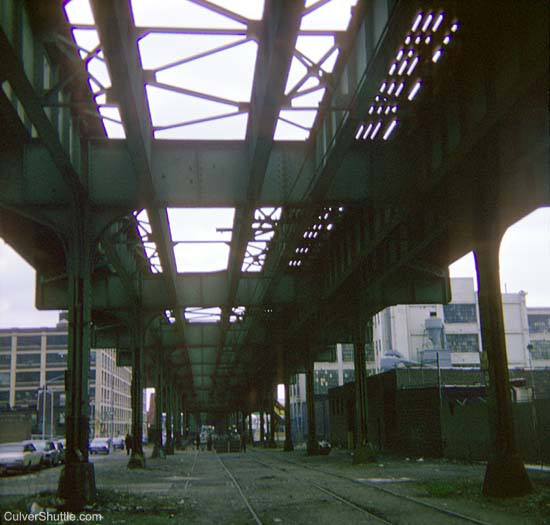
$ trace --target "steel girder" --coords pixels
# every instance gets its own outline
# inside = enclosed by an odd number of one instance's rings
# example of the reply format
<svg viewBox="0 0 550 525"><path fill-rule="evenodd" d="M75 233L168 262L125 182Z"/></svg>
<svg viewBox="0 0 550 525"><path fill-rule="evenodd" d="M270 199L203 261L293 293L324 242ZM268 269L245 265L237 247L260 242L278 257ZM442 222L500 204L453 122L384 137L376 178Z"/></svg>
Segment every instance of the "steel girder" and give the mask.
<svg viewBox="0 0 550 525"><path fill-rule="evenodd" d="M266 4L258 50L258 60L255 72L246 140L247 150L248 176L246 190L246 199L243 207L237 210L230 251L228 271L229 277L227 294L225 298L221 321L223 329L219 344L217 365L220 363L224 349L227 345L227 337L225 333L228 329L232 306L235 302L241 279L241 268L247 244L253 236L252 225L256 208L261 204L259 200L274 143L273 138L279 110L283 103L285 86L297 37L304 5L304 0L268 0Z"/></svg>

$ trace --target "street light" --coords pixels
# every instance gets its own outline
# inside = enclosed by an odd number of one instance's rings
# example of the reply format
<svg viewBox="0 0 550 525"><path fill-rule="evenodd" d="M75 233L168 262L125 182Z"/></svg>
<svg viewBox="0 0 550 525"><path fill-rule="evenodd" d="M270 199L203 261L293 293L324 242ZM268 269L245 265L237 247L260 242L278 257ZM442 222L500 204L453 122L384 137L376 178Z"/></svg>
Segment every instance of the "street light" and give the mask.
<svg viewBox="0 0 550 525"><path fill-rule="evenodd" d="M53 407L54 403L54 395L55 391L48 388L48 384L65 377L63 373L63 375L57 376L46 381L45 380L44 384L37 390L42 391L42 439L45 439L46 411L46 393L51 393L50 404L50 437L53 437L53 419L54 411Z"/></svg>

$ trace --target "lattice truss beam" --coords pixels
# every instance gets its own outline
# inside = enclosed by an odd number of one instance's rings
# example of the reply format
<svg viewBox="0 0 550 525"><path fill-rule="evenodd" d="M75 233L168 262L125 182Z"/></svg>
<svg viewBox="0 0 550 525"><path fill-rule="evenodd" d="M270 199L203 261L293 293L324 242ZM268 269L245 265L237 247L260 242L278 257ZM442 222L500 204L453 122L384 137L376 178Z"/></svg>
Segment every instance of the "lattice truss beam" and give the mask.
<svg viewBox="0 0 550 525"><path fill-rule="evenodd" d="M548 125L538 85L547 63L530 39L511 40L516 63L501 64L502 71L510 71L507 90L488 74L482 90L454 89L477 82L480 58L473 49L490 49L498 56L499 27L491 41L481 29L490 17L489 8L468 12L449 0L436 9L426 9L422 2L399 2L391 13L386 0L356 3L351 0L279 1L240 3L189 0L177 3L180 9L147 11L147 1L111 2L73 0L63 5L67 18L57 2L40 2L28 10L23 2L7 1L2 5L0 115L7 131L2 150L3 189L0 199L6 232L15 232L10 240L29 261L38 261L38 304L45 308L63 308L67 303L62 247L51 231L64 234L69 193L76 191L93 206L92 229L98 241L93 279L94 315L105 345L117 338L121 352L129 347L117 322L138 302L155 329L147 337L147 347L152 355L163 345L181 383L203 408L240 384L246 388L256 371L275 368L269 347L273 325L290 337L311 325L330 325L330 313L339 304L345 318L346 298L360 282L367 311L398 301L446 300L445 260L468 249L470 238L462 232L450 237L458 217L470 213L447 198L448 184L460 195L472 181L467 166L477 166L472 138L489 136L508 158L500 180L506 222L546 200L543 184L533 183L537 192L518 191L514 176L519 172L500 127L516 134L514 154L533 163L532 173L538 174L547 157L535 142L522 140ZM173 207L224 206L231 218L203 237L176 233ZM200 245L223 254L225 262L215 271L188 271L193 246ZM523 10L524 26L538 28L531 10ZM49 250L32 241L38 231L49 240ZM520 119L526 99L533 104L529 119ZM189 258L181 268L178 260L181 253Z"/></svg>

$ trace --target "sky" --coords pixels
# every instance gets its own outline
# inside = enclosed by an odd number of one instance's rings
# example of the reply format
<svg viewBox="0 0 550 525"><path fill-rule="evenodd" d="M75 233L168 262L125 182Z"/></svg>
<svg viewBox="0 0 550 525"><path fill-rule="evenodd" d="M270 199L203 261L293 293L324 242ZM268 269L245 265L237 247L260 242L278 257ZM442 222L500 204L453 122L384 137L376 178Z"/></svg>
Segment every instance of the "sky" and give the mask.
<svg viewBox="0 0 550 525"><path fill-rule="evenodd" d="M239 102L249 102L257 44L241 34L209 35L190 35L162 34L153 32L140 40L138 46L143 67L155 70L156 83L146 87L154 126L175 126L155 131L157 138L233 139L243 138L246 131L246 114L239 109ZM501 249L501 273L502 289L510 292L527 291L527 306L550 306L550 207L536 211L512 227L505 235ZM226 268L229 249L230 231L219 232L217 228L231 228L234 210L227 209L214 213L210 210L169 210L170 221L173 240L181 242L174 247L178 271L213 271ZM54 326L58 318L58 312L40 312L34 308L34 270L0 239L0 328L15 327ZM243 24L207 10L185 0L131 0L137 27L153 25L221 28L230 32L246 28ZM305 140L310 132L285 121L292 121L306 128L310 126L316 113L315 109L324 93L318 77L310 76L304 65L294 57L285 91L289 94L297 84L306 94L296 92L290 107L281 113L274 138ZM120 119L117 107L107 104L103 90L110 86L110 77L100 54L93 54L99 42L96 30L89 28L74 29L73 35L94 79L89 83L96 96L99 113L113 120ZM338 30L347 28L351 8L357 0L333 0L303 17L301 29ZM330 54L334 41L332 36L299 36L297 43L298 54L328 72L332 70L337 53ZM263 0L214 0L218 5L238 10L238 14L254 19L262 18ZM94 24L88 0L71 0L65 7L71 24ZM469 254L453 264L450 268L451 277L475 277L474 257ZM120 124L104 118L104 123L108 137L124 137L124 131ZM237 109L241 114L183 126L176 125L187 121L234 113ZM189 60L193 56L220 46L229 46L216 53ZM306 0L306 6L314 5L316 0ZM206 95L209 99L197 95L196 91ZM145 247L153 253L155 247Z"/></svg>

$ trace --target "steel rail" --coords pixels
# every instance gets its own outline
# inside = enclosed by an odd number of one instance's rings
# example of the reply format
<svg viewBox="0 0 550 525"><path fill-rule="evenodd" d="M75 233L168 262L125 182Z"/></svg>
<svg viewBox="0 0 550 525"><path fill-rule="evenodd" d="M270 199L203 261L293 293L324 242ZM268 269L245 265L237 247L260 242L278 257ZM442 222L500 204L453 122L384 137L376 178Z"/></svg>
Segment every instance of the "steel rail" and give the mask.
<svg viewBox="0 0 550 525"><path fill-rule="evenodd" d="M224 463L221 459L218 453L216 456L223 468L230 478L237 489L246 506L253 517L255 521L258 525L262 525L262 522L257 514L248 500L241 487L237 480Z"/></svg>
<svg viewBox="0 0 550 525"><path fill-rule="evenodd" d="M199 453L199 451L196 451L193 462L192 467L189 473L189 477L186 481L183 492L184 497L186 493L190 483L192 475L193 475Z"/></svg>
<svg viewBox="0 0 550 525"><path fill-rule="evenodd" d="M488 523L466 515L456 512L425 502L414 497L403 494L367 481L358 481L352 478L307 465L303 465L287 459L278 458L278 461L288 463L301 468L307 469L338 478L349 481L360 486L366 486L401 499L403 499L430 509L458 519L479 525L489 525ZM257 453L259 451L253 451Z"/></svg>
<svg viewBox="0 0 550 525"><path fill-rule="evenodd" d="M287 471L279 467L274 466L256 459L249 458L253 461L272 469L281 471L301 482L305 481L305 482L342 503L366 515L370 518L372 518L379 522L387 524L391 524L391 522L381 517L364 507L340 495L335 492L312 481L303 478L301 479L291 474Z"/></svg>

